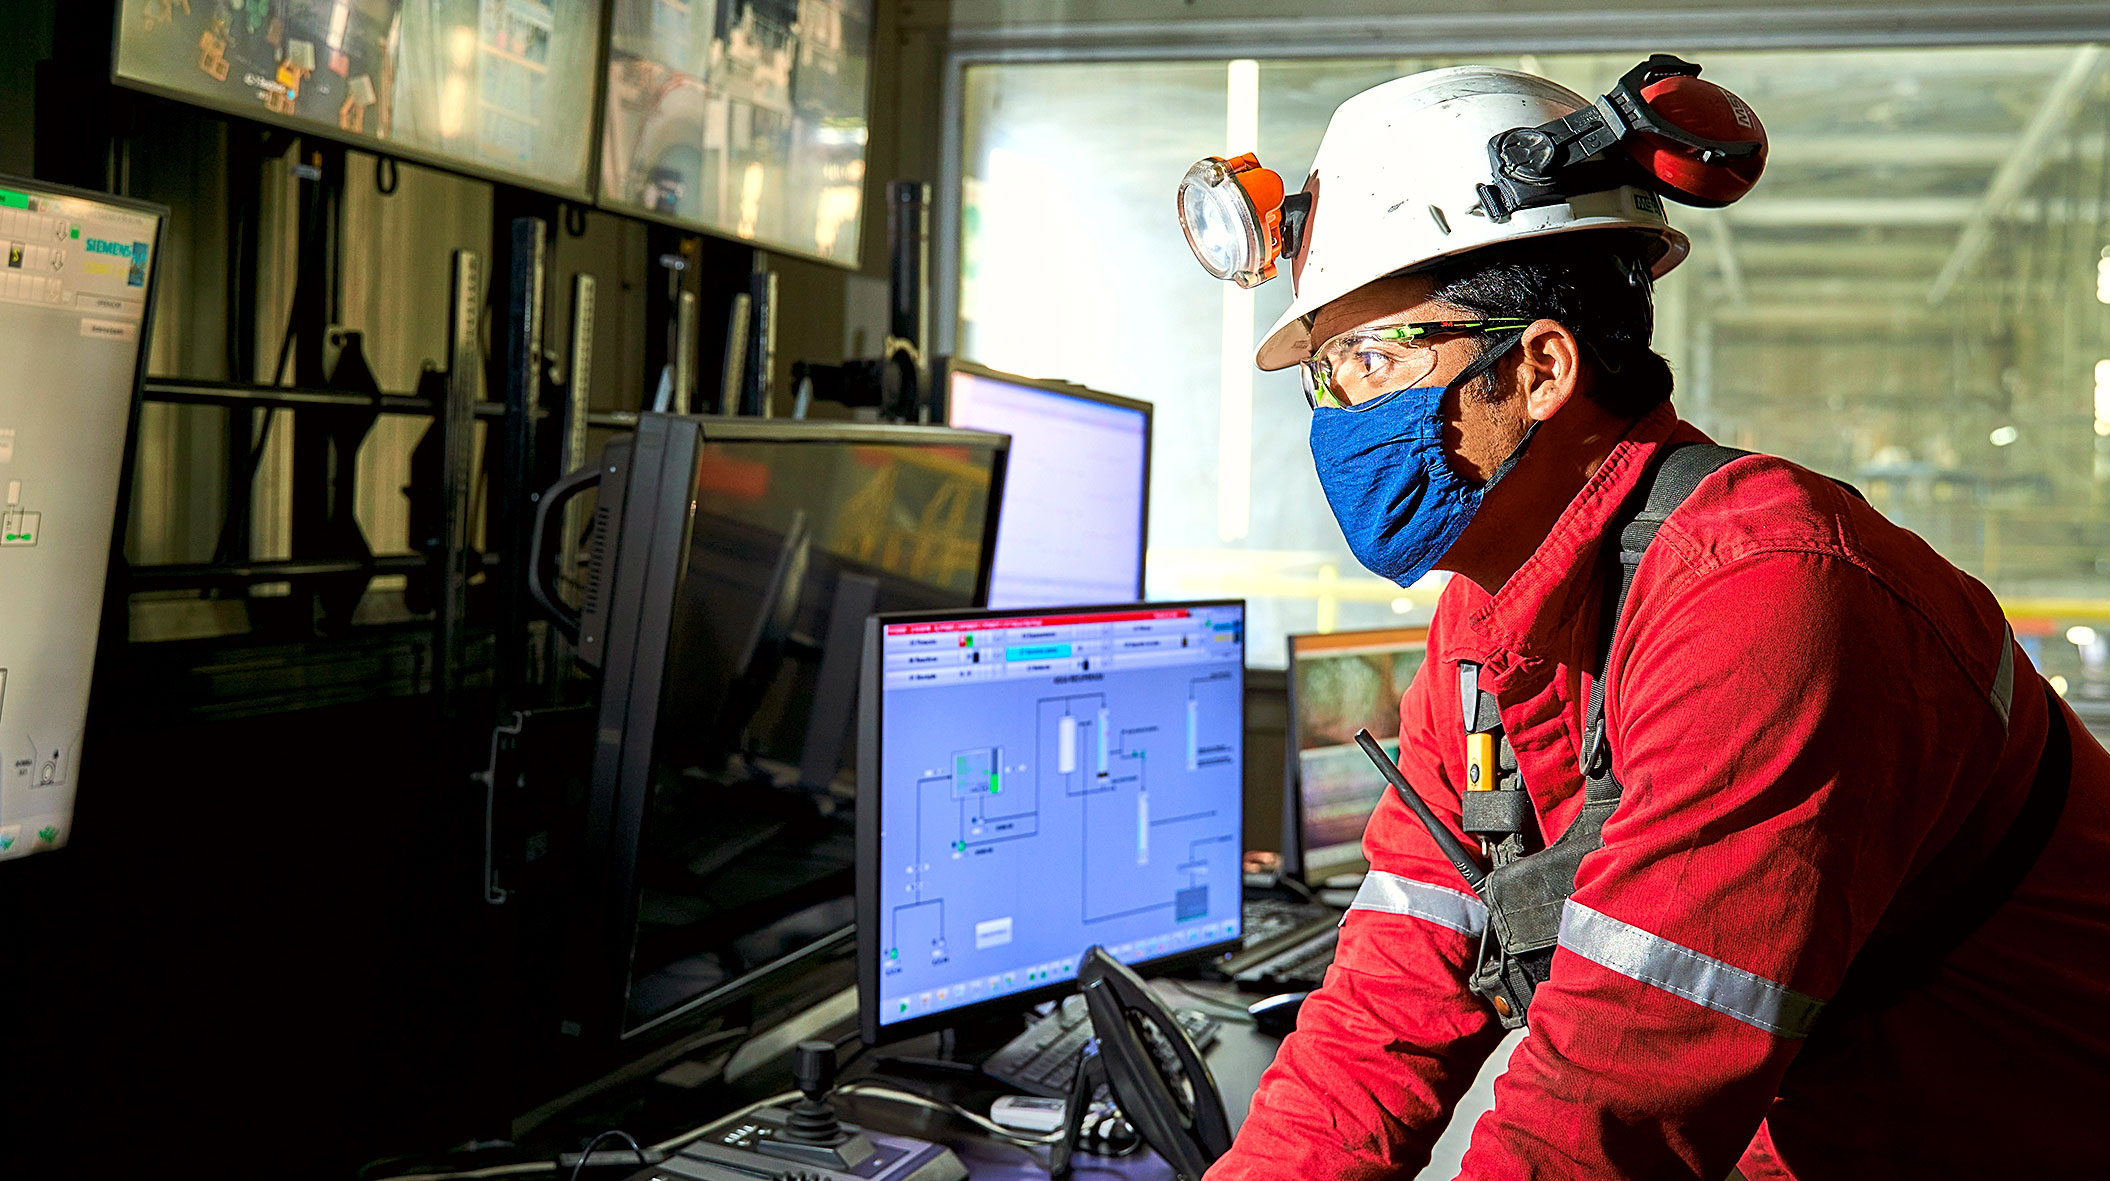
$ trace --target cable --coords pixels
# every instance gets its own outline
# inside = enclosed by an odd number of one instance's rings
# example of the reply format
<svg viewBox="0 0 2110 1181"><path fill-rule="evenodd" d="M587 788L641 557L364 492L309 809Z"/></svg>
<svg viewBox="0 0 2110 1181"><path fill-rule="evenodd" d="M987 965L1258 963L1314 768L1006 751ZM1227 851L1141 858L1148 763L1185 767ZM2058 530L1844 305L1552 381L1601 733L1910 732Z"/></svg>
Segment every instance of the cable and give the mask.
<svg viewBox="0 0 2110 1181"><path fill-rule="evenodd" d="M1227 1001L1198 992L1182 981L1169 979L1164 981L1195 1002L1212 1007L1218 1016L1226 1017L1248 1024L1253 1024L1254 1020L1247 1008L1232 1001Z"/></svg>
<svg viewBox="0 0 2110 1181"><path fill-rule="evenodd" d="M1278 875L1276 884L1299 896L1306 901L1312 901L1315 897L1314 891L1305 883L1287 875Z"/></svg>
<svg viewBox="0 0 2110 1181"><path fill-rule="evenodd" d="M647 1167L649 1163L643 1150L632 1136L623 1131L612 1129L598 1133L588 1141L572 1171L570 1181L579 1181L582 1172L600 1142L610 1137L617 1137L624 1141L638 1158L637 1164L641 1167Z"/></svg>

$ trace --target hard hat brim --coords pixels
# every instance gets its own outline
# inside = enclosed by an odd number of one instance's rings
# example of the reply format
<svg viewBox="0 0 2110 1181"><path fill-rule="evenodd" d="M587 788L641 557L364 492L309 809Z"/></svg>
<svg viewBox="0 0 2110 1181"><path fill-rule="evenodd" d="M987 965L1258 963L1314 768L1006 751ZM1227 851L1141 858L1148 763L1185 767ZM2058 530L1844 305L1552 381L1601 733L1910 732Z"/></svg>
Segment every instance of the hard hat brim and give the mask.
<svg viewBox="0 0 2110 1181"><path fill-rule="evenodd" d="M1616 231L1652 239L1657 252L1651 260L1651 274L1659 279L1689 255L1690 241L1682 231L1661 221L1643 221L1627 215L1581 216L1532 230L1511 233L1491 241L1483 238L1461 242L1456 248L1431 254L1406 244L1397 252L1373 252L1367 265L1357 267L1358 279L1345 285L1339 282L1300 291L1254 352L1256 366L1265 372L1287 368L1310 358L1315 342L1311 340L1307 319L1331 302L1382 279L1425 272L1441 264L1478 251L1556 236L1588 231L1601 232ZM1625 204L1628 190L1610 190ZM1587 198L1578 198L1574 203L1580 205Z"/></svg>

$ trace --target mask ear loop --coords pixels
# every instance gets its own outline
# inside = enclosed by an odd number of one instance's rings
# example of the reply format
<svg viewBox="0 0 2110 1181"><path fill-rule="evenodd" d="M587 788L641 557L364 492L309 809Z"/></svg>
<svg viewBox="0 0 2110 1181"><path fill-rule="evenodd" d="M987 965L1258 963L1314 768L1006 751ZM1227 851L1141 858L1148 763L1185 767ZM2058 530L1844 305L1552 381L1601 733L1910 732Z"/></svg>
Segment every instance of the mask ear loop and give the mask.
<svg viewBox="0 0 2110 1181"><path fill-rule="evenodd" d="M1446 395L1455 390L1461 390L1466 384L1492 369L1508 351L1521 341L1525 329L1519 328L1506 339L1486 350L1462 370L1445 388ZM1534 421L1516 447L1481 487L1482 496L1512 471L1521 458L1541 423Z"/></svg>

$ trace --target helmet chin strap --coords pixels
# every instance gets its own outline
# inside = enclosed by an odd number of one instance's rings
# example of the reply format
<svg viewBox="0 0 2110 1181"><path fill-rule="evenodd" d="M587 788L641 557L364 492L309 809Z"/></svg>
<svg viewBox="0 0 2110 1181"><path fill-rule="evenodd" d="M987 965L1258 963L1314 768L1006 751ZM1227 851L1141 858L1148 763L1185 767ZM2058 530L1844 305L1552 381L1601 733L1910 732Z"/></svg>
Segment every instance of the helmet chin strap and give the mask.
<svg viewBox="0 0 2110 1181"><path fill-rule="evenodd" d="M1446 387L1446 395L1454 390L1460 390L1471 381L1492 370L1507 352L1521 341L1523 335L1520 331L1485 351L1463 369ZM1534 421L1527 429L1523 437L1482 486L1483 495L1509 474L1519 462L1541 423Z"/></svg>

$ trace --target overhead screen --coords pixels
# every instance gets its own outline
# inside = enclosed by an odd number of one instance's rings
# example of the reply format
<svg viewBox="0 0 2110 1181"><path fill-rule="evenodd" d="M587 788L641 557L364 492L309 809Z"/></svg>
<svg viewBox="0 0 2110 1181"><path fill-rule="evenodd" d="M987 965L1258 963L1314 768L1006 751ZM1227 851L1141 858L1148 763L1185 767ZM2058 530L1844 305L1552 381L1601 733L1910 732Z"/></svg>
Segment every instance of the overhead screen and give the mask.
<svg viewBox="0 0 2110 1181"><path fill-rule="evenodd" d="M588 195L602 5L594 0L300 0L122 0L115 66L117 81L220 111L315 132L380 152L572 196Z"/></svg>
<svg viewBox="0 0 2110 1181"><path fill-rule="evenodd" d="M856 265L862 213L872 0L766 0L689 4L658 0L614 0L601 171L601 204L610 209L648 216L836 263Z"/></svg>
<svg viewBox="0 0 2110 1181"><path fill-rule="evenodd" d="M162 220L160 212L0 178L0 357L0 539L0 601L7 613L0 631L0 860L58 848L70 840L90 686L128 433L136 399Z"/></svg>
<svg viewBox="0 0 2110 1181"><path fill-rule="evenodd" d="M1125 602L1142 598L1152 409L1144 402L954 367L948 380L948 414L951 425L1010 434L1012 441L989 603L994 608Z"/></svg>

